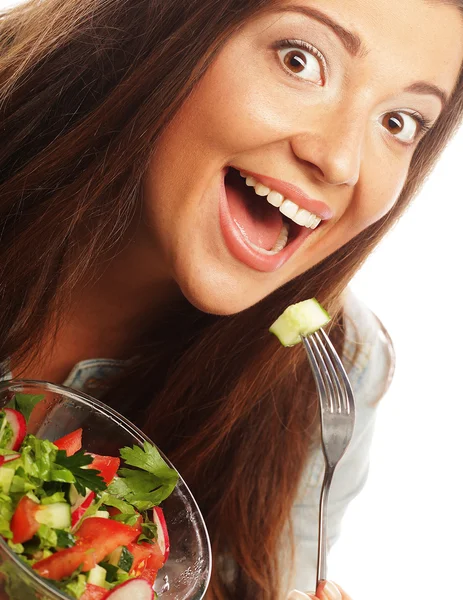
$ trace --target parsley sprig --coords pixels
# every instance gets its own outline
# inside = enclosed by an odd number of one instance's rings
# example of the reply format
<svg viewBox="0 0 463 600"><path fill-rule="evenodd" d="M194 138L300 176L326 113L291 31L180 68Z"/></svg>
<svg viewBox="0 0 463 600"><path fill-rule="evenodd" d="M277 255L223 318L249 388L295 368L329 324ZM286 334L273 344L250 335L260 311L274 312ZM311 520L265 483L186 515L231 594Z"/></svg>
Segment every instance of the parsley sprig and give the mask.
<svg viewBox="0 0 463 600"><path fill-rule="evenodd" d="M93 457L89 454L79 451L69 457L64 450L58 450L55 459L55 463L68 470L74 475L75 479L74 484L78 493L84 496L86 495L86 488L96 492L105 490L107 486L99 470L84 468L93 462Z"/></svg>
<svg viewBox="0 0 463 600"><path fill-rule="evenodd" d="M156 448L145 441L143 449L137 446L121 448L120 453L126 464L137 468L136 469L124 468L119 469L118 476L108 487L108 492L112 495L127 502L139 510L144 511L158 505L171 494L178 481L178 473L169 467Z"/></svg>

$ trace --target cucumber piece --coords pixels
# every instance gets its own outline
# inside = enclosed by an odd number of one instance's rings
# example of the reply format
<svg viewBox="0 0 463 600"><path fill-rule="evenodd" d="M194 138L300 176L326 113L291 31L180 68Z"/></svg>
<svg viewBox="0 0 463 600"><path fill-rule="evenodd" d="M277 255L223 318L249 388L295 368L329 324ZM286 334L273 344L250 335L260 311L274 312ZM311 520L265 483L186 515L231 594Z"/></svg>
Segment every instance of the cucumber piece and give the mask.
<svg viewBox="0 0 463 600"><path fill-rule="evenodd" d="M283 346L287 347L295 345L301 341L301 335L310 335L332 320L330 316L314 297L313 298L289 306L275 322L271 326L269 331L277 337Z"/></svg>
<svg viewBox="0 0 463 600"><path fill-rule="evenodd" d="M8 494L15 474L15 470L7 467L0 467L0 489L4 494Z"/></svg>
<svg viewBox="0 0 463 600"><path fill-rule="evenodd" d="M92 516L96 517L109 519L110 515L108 511L103 510L99 510L95 512L96 513Z"/></svg>
<svg viewBox="0 0 463 600"><path fill-rule="evenodd" d="M72 482L69 487L69 491L68 492L67 497L71 506L71 507L75 508L81 504L88 496L91 491L89 488L85 488L86 493L83 497L77 490L74 484Z"/></svg>
<svg viewBox="0 0 463 600"><path fill-rule="evenodd" d="M97 565L89 571L87 581L90 584L102 587L105 587L106 577L106 570L102 567Z"/></svg>
<svg viewBox="0 0 463 600"><path fill-rule="evenodd" d="M36 520L40 523L55 529L65 529L71 526L71 508L69 504L65 503L55 503L50 505L41 505L36 514Z"/></svg>
<svg viewBox="0 0 463 600"><path fill-rule="evenodd" d="M82 497L77 491L77 490L74 485L74 484L71 483L69 487L68 497L69 501L69 503L73 506L77 504L78 502Z"/></svg>

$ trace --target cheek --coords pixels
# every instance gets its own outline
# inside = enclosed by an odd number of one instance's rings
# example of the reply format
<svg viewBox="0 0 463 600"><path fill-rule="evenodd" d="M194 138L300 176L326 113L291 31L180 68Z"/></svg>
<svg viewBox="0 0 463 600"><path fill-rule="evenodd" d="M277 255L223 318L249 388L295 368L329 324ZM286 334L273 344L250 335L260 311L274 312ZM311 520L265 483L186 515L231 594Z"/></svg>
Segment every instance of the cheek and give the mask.
<svg viewBox="0 0 463 600"><path fill-rule="evenodd" d="M236 66L236 61L225 55L217 60L204 77L182 112L188 112L187 120L195 123L195 133L207 148L212 149L230 158L236 154L241 154L278 141L292 130L290 120L286 115L290 110L286 111L283 101L267 83L269 78L264 77L249 65L240 62L240 67Z"/></svg>
<svg viewBox="0 0 463 600"><path fill-rule="evenodd" d="M408 170L408 163L398 164L394 162L387 164L383 156L382 160L373 161L364 171L354 195L354 199L347 212L350 218L352 231L355 231L355 235L380 219L393 208L400 195L407 178Z"/></svg>

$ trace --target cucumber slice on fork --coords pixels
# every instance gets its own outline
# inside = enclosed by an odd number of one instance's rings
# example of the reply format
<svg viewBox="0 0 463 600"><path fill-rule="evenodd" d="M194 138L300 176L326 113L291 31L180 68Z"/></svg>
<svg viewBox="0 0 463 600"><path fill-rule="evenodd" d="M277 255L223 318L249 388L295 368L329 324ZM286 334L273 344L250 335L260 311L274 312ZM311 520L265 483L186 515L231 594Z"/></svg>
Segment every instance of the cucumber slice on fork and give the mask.
<svg viewBox="0 0 463 600"><path fill-rule="evenodd" d="M293 346L301 342L301 335L310 335L322 327L330 321L331 317L315 298L313 298L289 306L271 326L269 331L274 334L285 347Z"/></svg>

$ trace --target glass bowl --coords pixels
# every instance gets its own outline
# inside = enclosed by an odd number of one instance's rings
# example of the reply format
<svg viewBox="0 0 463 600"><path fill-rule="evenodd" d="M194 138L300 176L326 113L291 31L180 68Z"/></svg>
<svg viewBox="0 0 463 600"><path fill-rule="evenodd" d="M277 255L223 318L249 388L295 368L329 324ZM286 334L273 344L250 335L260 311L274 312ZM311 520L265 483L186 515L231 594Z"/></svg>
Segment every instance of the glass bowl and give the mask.
<svg viewBox="0 0 463 600"><path fill-rule="evenodd" d="M12 380L0 383L0 408L6 405L16 393L44 395L43 399L35 407L29 420L27 431L40 438L54 440L81 427L83 428L83 449L92 453L119 456L119 449L124 446L142 445L146 441L153 443L142 432L121 415L101 402L83 393L61 386L42 381L22 380ZM170 539L170 553L167 561L158 574L154 589L161 600L201 600L205 596L211 573L211 549L208 535L202 515L190 491L180 476L174 491L162 504ZM68 596L50 585L19 559L0 536L0 600L69 600ZM173 464L161 453L164 459L173 468Z"/></svg>

